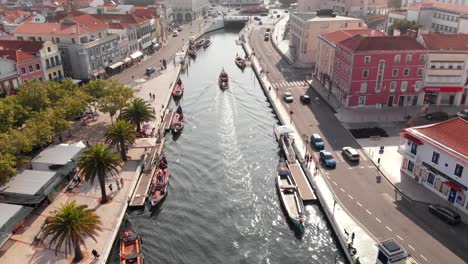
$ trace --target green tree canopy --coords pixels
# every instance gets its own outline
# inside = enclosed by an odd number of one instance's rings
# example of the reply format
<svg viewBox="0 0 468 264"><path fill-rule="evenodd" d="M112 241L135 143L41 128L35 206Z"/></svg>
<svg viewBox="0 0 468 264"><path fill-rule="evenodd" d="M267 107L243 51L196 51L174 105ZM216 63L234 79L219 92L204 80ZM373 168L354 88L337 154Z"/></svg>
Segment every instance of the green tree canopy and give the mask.
<svg viewBox="0 0 468 264"><path fill-rule="evenodd" d="M113 117L120 111L127 106L129 101L133 98L133 90L126 86L113 80L110 80L105 87L105 91L104 96L100 97L99 104L99 108L101 112L108 113L111 117L111 122L113 122Z"/></svg>
<svg viewBox="0 0 468 264"><path fill-rule="evenodd" d="M416 30L423 26L418 24L414 21L410 21L405 19L395 19L389 29L392 35L393 35L394 30L397 29L402 33L400 34L406 34L408 30Z"/></svg>
<svg viewBox="0 0 468 264"><path fill-rule="evenodd" d="M143 122L147 122L156 118L149 103L140 98L135 98L130 104L129 106L122 111L122 118L127 121L131 124L135 126L138 133L141 131L141 125Z"/></svg>
<svg viewBox="0 0 468 264"><path fill-rule="evenodd" d="M119 146L121 157L125 162L127 159L125 146L127 143L131 144L135 143L136 138L136 134L133 126L128 123L124 120L119 120L108 129L105 134L106 141L112 146Z"/></svg>
<svg viewBox="0 0 468 264"><path fill-rule="evenodd" d="M55 255L59 252L64 245L66 255L73 250L75 255L74 258L74 262L78 262L84 258L81 249L81 245L84 244L84 237L90 237L96 241L97 232L102 230L100 226L101 220L99 216L91 209L89 209L87 205L77 205L75 201L62 205L59 209L52 212L50 216L46 218L40 239L44 242L47 238L51 238L48 242L49 246L55 245Z"/></svg>

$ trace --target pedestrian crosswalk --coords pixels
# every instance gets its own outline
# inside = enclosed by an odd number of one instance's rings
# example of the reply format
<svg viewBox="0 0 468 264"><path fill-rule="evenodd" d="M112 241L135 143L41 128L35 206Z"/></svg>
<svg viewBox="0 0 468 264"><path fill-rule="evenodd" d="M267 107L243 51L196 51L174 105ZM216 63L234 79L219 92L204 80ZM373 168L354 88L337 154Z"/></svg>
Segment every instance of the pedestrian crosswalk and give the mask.
<svg viewBox="0 0 468 264"><path fill-rule="evenodd" d="M272 87L275 88L279 88L296 87L304 87L309 85L305 82L307 81L281 81L283 82L278 82L272 83Z"/></svg>

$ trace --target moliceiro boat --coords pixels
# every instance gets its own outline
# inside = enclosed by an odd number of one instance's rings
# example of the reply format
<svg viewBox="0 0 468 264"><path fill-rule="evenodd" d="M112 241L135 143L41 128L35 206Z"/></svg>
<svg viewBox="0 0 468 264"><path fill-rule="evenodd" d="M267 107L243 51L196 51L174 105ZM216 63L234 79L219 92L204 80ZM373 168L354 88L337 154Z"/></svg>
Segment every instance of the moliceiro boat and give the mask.
<svg viewBox="0 0 468 264"><path fill-rule="evenodd" d="M174 115L172 120L171 127L172 133L178 133L182 131L184 127L184 117L181 106L179 105Z"/></svg>
<svg viewBox="0 0 468 264"><path fill-rule="evenodd" d="M286 161L280 161L277 167L276 185L281 204L285 212L287 217L294 227L295 228L302 233L304 230L304 217L305 211L303 203L294 180L291 175L289 170L286 165Z"/></svg>
<svg viewBox="0 0 468 264"><path fill-rule="evenodd" d="M136 233L128 230L123 232L122 236L120 238L120 254L121 264L133 263L138 264L143 264L143 257L141 243L142 245L141 237Z"/></svg>
<svg viewBox="0 0 468 264"><path fill-rule="evenodd" d="M182 82L180 78L179 78L175 84L172 92L172 96L175 98L179 98L183 95L184 89L183 83Z"/></svg>
<svg viewBox="0 0 468 264"><path fill-rule="evenodd" d="M201 39L197 41L195 45L197 47L202 47L205 43L205 39Z"/></svg>
<svg viewBox="0 0 468 264"><path fill-rule="evenodd" d="M167 161L164 155L159 162L158 167L155 171L152 178L151 183L149 196L149 200L152 206L156 206L161 203L164 198L166 197L168 189L169 179L169 171Z"/></svg>
<svg viewBox="0 0 468 264"><path fill-rule="evenodd" d="M204 50L205 49L209 47L212 43L210 39L206 39L203 45Z"/></svg>
<svg viewBox="0 0 468 264"><path fill-rule="evenodd" d="M223 68L219 76L219 87L223 90L225 90L229 88L229 77L227 73L226 73L224 69Z"/></svg>
<svg viewBox="0 0 468 264"><path fill-rule="evenodd" d="M242 70L245 69L246 65L246 63L244 59L238 56L235 58L235 62L238 67Z"/></svg>

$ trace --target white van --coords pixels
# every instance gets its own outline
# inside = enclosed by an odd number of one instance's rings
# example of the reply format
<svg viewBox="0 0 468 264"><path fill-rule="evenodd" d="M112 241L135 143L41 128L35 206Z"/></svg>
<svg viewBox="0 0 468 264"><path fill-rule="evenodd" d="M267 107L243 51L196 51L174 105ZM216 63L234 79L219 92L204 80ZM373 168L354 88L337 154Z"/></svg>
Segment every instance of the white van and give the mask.
<svg viewBox="0 0 468 264"><path fill-rule="evenodd" d="M177 32L176 30L172 32L172 36L174 37L177 37L178 35L178 30Z"/></svg>

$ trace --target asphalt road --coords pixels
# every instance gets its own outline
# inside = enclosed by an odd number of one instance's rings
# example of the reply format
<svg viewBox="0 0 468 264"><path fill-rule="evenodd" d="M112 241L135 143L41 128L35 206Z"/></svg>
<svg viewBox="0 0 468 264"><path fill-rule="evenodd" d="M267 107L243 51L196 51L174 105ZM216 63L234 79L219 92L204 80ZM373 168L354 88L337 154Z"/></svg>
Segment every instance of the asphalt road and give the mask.
<svg viewBox="0 0 468 264"><path fill-rule="evenodd" d="M325 142L325 149L331 151L337 162L337 167L333 170L322 169L327 181L338 199L348 212L378 240L393 238L397 241L420 263L468 263L468 225L450 226L435 217L428 212L427 206L410 202L395 193L394 189L383 177L380 183L376 181L377 169L362 149L358 149L362 157L359 164L351 164L346 161L341 154L341 147L348 146L360 148L352 136L345 130L335 117L331 108L324 102L319 99L308 105L304 105L299 102L299 95L306 93L312 98L320 97L313 89L297 84L304 80L311 71L293 69L278 53L269 41L264 41L265 26L257 26L251 35L250 42L262 64L266 67L270 81L281 94L289 90L294 96L294 103L283 103L293 111L292 118L300 133L308 135L315 133L321 134ZM318 160L318 152L313 150L309 147L309 153L313 153L314 159Z"/></svg>

